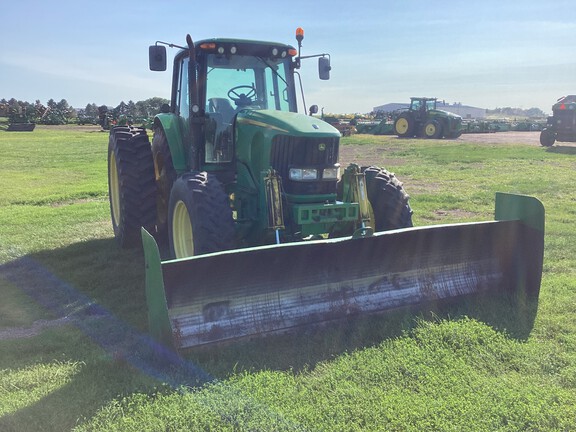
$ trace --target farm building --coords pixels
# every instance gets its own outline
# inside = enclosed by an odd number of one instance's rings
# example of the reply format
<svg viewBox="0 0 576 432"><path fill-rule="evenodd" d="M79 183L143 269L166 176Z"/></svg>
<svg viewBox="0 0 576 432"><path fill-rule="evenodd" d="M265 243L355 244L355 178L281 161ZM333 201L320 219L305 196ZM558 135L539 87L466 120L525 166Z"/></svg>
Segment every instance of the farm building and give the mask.
<svg viewBox="0 0 576 432"><path fill-rule="evenodd" d="M486 109L464 105L460 103L455 103L451 104L438 99L437 106L438 109L450 112L459 115L463 118L471 118L478 119L486 117ZM374 112L382 111L383 112L392 112L400 109L409 107L409 103L390 103L383 105L372 108Z"/></svg>

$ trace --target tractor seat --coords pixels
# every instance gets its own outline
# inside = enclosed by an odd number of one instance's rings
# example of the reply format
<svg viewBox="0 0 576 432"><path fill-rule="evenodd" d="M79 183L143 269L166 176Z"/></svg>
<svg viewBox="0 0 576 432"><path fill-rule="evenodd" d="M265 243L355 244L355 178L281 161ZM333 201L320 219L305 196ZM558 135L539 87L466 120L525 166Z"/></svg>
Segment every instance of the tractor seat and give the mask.
<svg viewBox="0 0 576 432"><path fill-rule="evenodd" d="M230 102L227 98L209 98L209 112L219 113L222 115L223 123L232 124L232 120L235 114L235 111Z"/></svg>

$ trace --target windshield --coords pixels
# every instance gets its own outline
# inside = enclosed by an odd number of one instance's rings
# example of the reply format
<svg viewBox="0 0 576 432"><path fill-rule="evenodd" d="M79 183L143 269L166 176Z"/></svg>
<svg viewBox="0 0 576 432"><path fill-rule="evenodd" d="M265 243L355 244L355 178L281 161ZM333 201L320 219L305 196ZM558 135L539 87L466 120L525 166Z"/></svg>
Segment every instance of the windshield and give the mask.
<svg viewBox="0 0 576 432"><path fill-rule="evenodd" d="M285 111L295 111L293 96L294 92L289 87L291 82L288 78L290 63L288 59L266 59L261 57L238 55L228 57L214 54L209 54L207 61L206 92L206 112L213 112L226 110L237 111L243 108L260 109L269 109Z"/></svg>

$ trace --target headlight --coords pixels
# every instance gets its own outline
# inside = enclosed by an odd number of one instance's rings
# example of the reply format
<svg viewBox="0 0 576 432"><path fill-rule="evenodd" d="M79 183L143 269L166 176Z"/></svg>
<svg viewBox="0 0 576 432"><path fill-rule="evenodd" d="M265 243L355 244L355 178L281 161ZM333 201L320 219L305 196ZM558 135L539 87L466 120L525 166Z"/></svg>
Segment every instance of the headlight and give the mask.
<svg viewBox="0 0 576 432"><path fill-rule="evenodd" d="M334 167L330 168L324 168L322 178L325 180L335 180L339 178L340 172L340 167Z"/></svg>
<svg viewBox="0 0 576 432"><path fill-rule="evenodd" d="M317 169L309 168L291 168L289 171L289 176L290 180L299 181L306 181L315 180L318 178L318 174Z"/></svg>

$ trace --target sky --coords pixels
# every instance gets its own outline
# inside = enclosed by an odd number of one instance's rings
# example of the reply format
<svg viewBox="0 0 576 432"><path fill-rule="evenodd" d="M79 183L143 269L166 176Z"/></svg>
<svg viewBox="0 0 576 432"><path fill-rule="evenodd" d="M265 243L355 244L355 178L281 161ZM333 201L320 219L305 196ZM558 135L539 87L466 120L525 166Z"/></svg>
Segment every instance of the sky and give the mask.
<svg viewBox="0 0 576 432"><path fill-rule="evenodd" d="M313 0L264 1L256 0L203 2L192 0L126 0L85 2L80 0L2 0L0 11L0 100L13 98L30 102L66 99L73 107L82 108L91 103L114 106L121 102L145 100L151 97L170 98L171 72L151 72L148 68L148 46L159 40L185 46L186 33L195 40L216 37L268 40L296 45L295 28L302 27L305 33L301 55L330 53L332 69L330 81L318 80L316 59L304 60L301 72L307 105L316 104L327 113L368 113L376 106L394 102L407 102L411 96L436 97L447 102L492 109L498 107L539 108L548 113L558 97L576 93L576 9L572 0L434 0L370 0L355 2ZM177 49L168 49L170 59Z"/></svg>

